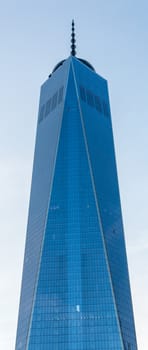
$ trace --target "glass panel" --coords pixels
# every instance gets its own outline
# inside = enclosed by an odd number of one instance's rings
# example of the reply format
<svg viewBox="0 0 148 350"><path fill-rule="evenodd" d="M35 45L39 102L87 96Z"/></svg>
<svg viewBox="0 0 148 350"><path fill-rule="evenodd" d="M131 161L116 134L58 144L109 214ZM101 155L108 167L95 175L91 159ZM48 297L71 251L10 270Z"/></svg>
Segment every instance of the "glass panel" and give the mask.
<svg viewBox="0 0 148 350"><path fill-rule="evenodd" d="M86 90L87 97L87 101L89 105L93 107L94 105L94 101L93 94L90 92L92 91Z"/></svg>
<svg viewBox="0 0 148 350"><path fill-rule="evenodd" d="M101 101L100 100L99 96L94 96L95 102L95 108L96 108L98 112L102 113Z"/></svg>
<svg viewBox="0 0 148 350"><path fill-rule="evenodd" d="M103 105L104 115L108 117L110 116L108 105L105 101L103 101Z"/></svg>
<svg viewBox="0 0 148 350"><path fill-rule="evenodd" d="M82 100L86 102L86 97L85 88L82 86L80 86L80 96Z"/></svg>
<svg viewBox="0 0 148 350"><path fill-rule="evenodd" d="M52 103L51 110L55 109L57 104L57 100L58 92L57 92L53 95L52 99Z"/></svg>
<svg viewBox="0 0 148 350"><path fill-rule="evenodd" d="M39 123L43 120L44 116L45 109L45 105L43 105L40 110L39 115Z"/></svg>
<svg viewBox="0 0 148 350"><path fill-rule="evenodd" d="M51 107L51 98L47 101L46 106L45 117L50 113Z"/></svg>
<svg viewBox="0 0 148 350"><path fill-rule="evenodd" d="M62 102L63 96L64 87L63 86L59 89L58 100L58 104L60 104Z"/></svg>

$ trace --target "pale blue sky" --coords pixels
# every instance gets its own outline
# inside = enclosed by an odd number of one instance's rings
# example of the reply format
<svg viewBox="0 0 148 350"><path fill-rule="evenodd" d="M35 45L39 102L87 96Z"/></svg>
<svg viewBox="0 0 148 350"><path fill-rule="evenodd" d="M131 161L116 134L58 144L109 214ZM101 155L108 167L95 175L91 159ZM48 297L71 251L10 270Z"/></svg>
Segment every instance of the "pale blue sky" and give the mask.
<svg viewBox="0 0 148 350"><path fill-rule="evenodd" d="M0 61L0 114L1 118L0 137L1 146L0 151L1 160L0 183L0 207L1 211L0 232L0 350L14 350L23 258L32 167L40 86L46 78L58 61L69 56L70 48L70 37L71 19L75 18L77 37L77 55L91 62L97 72L108 80L118 171L127 249L139 350L148 350L148 334L147 330L148 318L148 237L147 210L148 186L148 115L147 111L148 93L148 2L143 0L139 1L128 0L80 1L72 1L22 0L1 0L0 17L0 46L1 50Z"/></svg>

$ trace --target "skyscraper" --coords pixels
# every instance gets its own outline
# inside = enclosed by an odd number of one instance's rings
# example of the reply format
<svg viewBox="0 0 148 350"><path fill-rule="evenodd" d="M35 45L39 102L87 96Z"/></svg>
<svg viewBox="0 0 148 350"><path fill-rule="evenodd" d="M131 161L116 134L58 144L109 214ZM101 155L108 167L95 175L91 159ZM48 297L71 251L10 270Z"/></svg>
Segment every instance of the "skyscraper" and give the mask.
<svg viewBox="0 0 148 350"><path fill-rule="evenodd" d="M48 79L41 87L35 151L25 253L16 345L16 350L136 350L137 348L129 280L120 201L114 148L108 92L107 81L96 73L93 67L85 60L76 57L74 23L72 23L72 35L71 56L57 65Z"/></svg>

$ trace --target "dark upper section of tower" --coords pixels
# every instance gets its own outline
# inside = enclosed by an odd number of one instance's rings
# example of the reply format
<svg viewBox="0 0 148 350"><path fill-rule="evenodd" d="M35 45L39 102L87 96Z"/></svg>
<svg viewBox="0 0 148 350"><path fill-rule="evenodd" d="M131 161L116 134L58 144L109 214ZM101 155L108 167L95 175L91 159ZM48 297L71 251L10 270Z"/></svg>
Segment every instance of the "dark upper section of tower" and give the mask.
<svg viewBox="0 0 148 350"><path fill-rule="evenodd" d="M75 24L73 19L72 21L72 25L71 40L71 56L76 56L76 43L75 28ZM81 58L76 58L88 67L94 71L95 71L95 70L91 64L87 61ZM64 63L65 59L61 61L55 66L55 68L53 69L53 73L54 72Z"/></svg>

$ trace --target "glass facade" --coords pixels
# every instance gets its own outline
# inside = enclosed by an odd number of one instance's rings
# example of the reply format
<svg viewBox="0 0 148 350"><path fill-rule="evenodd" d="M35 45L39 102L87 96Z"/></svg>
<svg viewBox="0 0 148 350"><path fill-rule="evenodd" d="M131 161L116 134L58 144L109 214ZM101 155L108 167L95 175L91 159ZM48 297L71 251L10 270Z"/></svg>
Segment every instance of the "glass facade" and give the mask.
<svg viewBox="0 0 148 350"><path fill-rule="evenodd" d="M42 86L41 91L32 182L26 244L16 344L16 350L136 350L137 348L129 280L120 202L113 141L107 82L87 66L75 57L70 57L60 66Z"/></svg>

